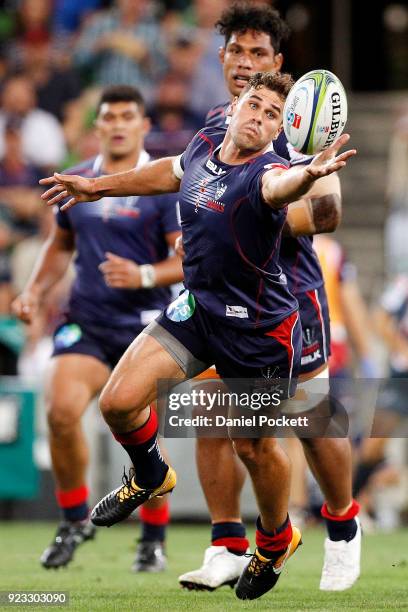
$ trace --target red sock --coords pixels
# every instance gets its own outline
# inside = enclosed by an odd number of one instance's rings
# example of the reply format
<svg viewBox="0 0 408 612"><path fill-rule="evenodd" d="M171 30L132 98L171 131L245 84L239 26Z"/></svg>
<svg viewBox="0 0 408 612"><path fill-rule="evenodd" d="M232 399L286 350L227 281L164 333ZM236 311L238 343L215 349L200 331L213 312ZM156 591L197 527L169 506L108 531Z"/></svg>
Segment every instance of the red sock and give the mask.
<svg viewBox="0 0 408 612"><path fill-rule="evenodd" d="M170 519L169 504L167 500L165 500L162 506L158 508L149 508L144 505L140 507L139 516L142 522L142 531L141 540L145 542L148 541L155 541L164 542L166 535L166 528Z"/></svg>
<svg viewBox="0 0 408 612"><path fill-rule="evenodd" d="M256 543L257 547L261 555L269 558L273 558L277 556L276 554L287 549L292 539L292 528L289 516L287 518L283 524L272 532L267 532L262 526L260 517L257 518Z"/></svg>
<svg viewBox="0 0 408 612"><path fill-rule="evenodd" d="M323 505L321 509L321 515L325 518L334 521L345 521L353 519L358 514L360 509L360 505L353 499L352 503L350 507L347 512L342 515L333 515L329 512L326 501Z"/></svg>
<svg viewBox="0 0 408 612"><path fill-rule="evenodd" d="M168 525L170 518L170 510L168 501L166 500L161 507L157 508L149 508L144 505L140 506L139 513L140 520L149 523L153 525Z"/></svg>
<svg viewBox="0 0 408 612"><path fill-rule="evenodd" d="M57 489L55 492L57 502L62 511L65 520L72 522L86 520L89 514L89 508L87 503L89 492L86 484L68 491L64 491Z"/></svg>

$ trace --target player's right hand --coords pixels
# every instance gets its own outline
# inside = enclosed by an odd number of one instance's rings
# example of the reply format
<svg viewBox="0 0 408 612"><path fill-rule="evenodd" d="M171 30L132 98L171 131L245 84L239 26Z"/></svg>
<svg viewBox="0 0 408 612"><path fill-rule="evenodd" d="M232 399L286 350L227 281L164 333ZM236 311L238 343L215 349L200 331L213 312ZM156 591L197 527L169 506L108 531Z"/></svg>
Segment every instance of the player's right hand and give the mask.
<svg viewBox="0 0 408 612"><path fill-rule="evenodd" d="M34 293L28 292L23 292L12 302L11 307L12 313L18 318L25 323L30 324L33 320L38 311L39 307L39 299Z"/></svg>
<svg viewBox="0 0 408 612"><path fill-rule="evenodd" d="M40 196L50 206L58 203L67 198L69 198L61 208L62 211L66 210L80 202L89 202L99 200L102 196L93 192L93 180L76 175L66 175L55 173L52 177L43 178L38 182L42 185L54 185Z"/></svg>

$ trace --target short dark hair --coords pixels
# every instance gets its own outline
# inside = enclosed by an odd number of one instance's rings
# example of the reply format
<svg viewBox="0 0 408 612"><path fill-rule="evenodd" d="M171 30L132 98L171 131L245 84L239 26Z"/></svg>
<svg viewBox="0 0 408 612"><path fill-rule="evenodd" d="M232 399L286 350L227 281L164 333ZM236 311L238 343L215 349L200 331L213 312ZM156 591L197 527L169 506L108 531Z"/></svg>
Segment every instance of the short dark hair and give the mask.
<svg viewBox="0 0 408 612"><path fill-rule="evenodd" d="M101 107L104 103L131 102L135 102L138 106L143 114L145 110L145 101L140 91L134 87L126 85L112 85L103 90L97 106L96 113L98 115L100 111Z"/></svg>
<svg viewBox="0 0 408 612"><path fill-rule="evenodd" d="M249 30L266 33L270 36L271 44L276 54L280 52L281 43L289 37L290 30L286 23L281 17L278 11L267 4L258 4L254 5L249 2L245 1L236 3L222 13L220 18L215 25L219 33L225 37L225 46L234 32L243 33Z"/></svg>
<svg viewBox="0 0 408 612"><path fill-rule="evenodd" d="M291 75L286 73L257 72L249 79L247 84L240 95L243 95L251 89L258 89L261 87L266 87L266 88L276 92L282 99L286 99L287 96L294 83L294 81Z"/></svg>

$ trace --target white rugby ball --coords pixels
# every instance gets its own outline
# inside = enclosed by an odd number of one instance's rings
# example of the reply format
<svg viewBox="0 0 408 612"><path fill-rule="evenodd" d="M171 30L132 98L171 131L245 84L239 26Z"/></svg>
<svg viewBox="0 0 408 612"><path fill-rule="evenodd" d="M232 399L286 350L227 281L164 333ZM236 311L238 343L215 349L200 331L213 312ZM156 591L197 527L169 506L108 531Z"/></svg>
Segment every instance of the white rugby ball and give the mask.
<svg viewBox="0 0 408 612"><path fill-rule="evenodd" d="M294 84L289 93L286 100L283 113L283 126L287 139L296 151L306 154L314 154L327 148L343 132L347 119L347 97L341 82L334 74L327 70L312 70L304 75Z"/></svg>

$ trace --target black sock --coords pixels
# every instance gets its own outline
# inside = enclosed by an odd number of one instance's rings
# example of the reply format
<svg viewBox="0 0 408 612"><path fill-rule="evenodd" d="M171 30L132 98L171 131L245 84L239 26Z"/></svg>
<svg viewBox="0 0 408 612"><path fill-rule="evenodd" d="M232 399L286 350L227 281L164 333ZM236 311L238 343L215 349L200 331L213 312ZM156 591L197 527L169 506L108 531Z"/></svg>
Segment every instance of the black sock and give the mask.
<svg viewBox="0 0 408 612"><path fill-rule="evenodd" d="M162 483L168 470L168 466L165 462L161 455L157 440L158 426L157 416L154 410L151 410L150 415L146 422L141 427L129 432L123 433L113 433L114 437L121 444L128 454L135 469L136 474L135 479L136 484L142 488L155 489Z"/></svg>
<svg viewBox="0 0 408 612"><path fill-rule="evenodd" d="M339 541L344 540L348 542L354 538L357 532L358 524L355 518L359 511L360 507L358 503L353 499L351 504L346 513L340 516L331 514L325 501L321 509L321 514L325 519L329 537L330 540L335 541Z"/></svg>
<svg viewBox="0 0 408 612"><path fill-rule="evenodd" d="M246 529L242 522L220 522L212 524L212 531L211 538L213 546L225 546L229 552L239 556L244 555L249 547L249 542L246 536Z"/></svg>
<svg viewBox="0 0 408 612"><path fill-rule="evenodd" d="M166 525L154 525L149 523L143 522L142 525L142 532L141 539L143 542L150 541L158 541L163 543L165 540L166 529Z"/></svg>
<svg viewBox="0 0 408 612"><path fill-rule="evenodd" d="M354 517L353 519L342 521L331 520L326 518L326 524L328 532L329 539L333 541L339 541L344 540L348 542L354 538L356 534L357 530L357 523Z"/></svg>

